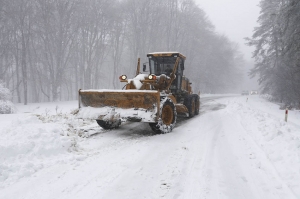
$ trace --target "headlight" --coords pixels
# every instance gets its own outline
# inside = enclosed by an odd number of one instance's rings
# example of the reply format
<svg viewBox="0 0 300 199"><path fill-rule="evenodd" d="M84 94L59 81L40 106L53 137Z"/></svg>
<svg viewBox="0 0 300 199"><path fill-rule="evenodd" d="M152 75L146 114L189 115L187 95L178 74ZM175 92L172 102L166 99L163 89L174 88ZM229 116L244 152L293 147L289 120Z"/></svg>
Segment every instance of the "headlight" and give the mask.
<svg viewBox="0 0 300 199"><path fill-rule="evenodd" d="M122 75L118 78L121 80L126 80L127 78L127 76L126 75Z"/></svg>
<svg viewBox="0 0 300 199"><path fill-rule="evenodd" d="M152 74L151 74L148 76L149 80L156 80L156 76Z"/></svg>

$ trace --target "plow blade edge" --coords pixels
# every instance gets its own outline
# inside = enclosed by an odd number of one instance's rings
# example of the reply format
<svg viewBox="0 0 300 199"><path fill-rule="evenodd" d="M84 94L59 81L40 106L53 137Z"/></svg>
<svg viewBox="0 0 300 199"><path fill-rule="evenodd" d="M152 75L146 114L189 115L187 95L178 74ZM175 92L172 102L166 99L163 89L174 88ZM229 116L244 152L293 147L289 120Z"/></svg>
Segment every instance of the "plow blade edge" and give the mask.
<svg viewBox="0 0 300 199"><path fill-rule="evenodd" d="M80 107L79 116L82 118L86 118L97 119L101 120L105 118L111 117L111 114L120 114L120 117L133 121L150 122L155 122L159 109L158 109L160 101L160 94L158 91L154 91L128 90L79 90L79 109Z"/></svg>

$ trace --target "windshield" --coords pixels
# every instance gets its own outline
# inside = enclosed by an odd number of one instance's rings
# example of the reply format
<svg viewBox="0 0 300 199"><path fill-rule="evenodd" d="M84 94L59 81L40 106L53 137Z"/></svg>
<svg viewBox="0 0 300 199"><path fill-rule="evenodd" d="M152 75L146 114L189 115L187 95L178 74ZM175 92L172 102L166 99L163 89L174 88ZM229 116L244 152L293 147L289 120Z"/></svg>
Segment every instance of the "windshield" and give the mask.
<svg viewBox="0 0 300 199"><path fill-rule="evenodd" d="M165 74L169 75L173 70L174 65L176 61L176 57L152 57L150 58L149 59L150 69L150 73L156 75Z"/></svg>

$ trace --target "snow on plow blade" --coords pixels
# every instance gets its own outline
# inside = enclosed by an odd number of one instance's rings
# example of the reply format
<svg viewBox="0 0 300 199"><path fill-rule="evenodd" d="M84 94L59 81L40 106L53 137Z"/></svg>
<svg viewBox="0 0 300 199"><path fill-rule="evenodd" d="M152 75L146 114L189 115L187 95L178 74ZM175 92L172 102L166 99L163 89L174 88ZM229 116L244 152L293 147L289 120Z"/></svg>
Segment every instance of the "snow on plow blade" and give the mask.
<svg viewBox="0 0 300 199"><path fill-rule="evenodd" d="M87 118L99 120L106 120L110 121L115 120L118 118L122 118L133 121L144 122L154 122L157 120L157 116L160 99L160 94L158 91L148 90L143 91L139 90L79 90L79 111L78 118Z"/></svg>

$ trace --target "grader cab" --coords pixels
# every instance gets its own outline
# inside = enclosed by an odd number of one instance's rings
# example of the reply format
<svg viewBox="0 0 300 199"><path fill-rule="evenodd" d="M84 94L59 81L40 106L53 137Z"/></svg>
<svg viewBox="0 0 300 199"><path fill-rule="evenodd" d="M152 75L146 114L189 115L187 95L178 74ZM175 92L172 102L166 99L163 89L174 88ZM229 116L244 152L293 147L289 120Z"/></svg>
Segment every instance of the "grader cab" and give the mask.
<svg viewBox="0 0 300 199"><path fill-rule="evenodd" d="M107 129L118 128L122 121L143 122L147 122L155 133L169 133L175 127L177 116L192 117L199 114L200 100L198 95L192 93L191 82L183 74L185 68L184 63L186 57L180 53L176 52L162 52L158 53L148 53L147 56L149 60L149 74L142 74L140 70L140 58L138 61L136 75L133 79L128 79L126 75L120 75L120 81L126 84L123 90L79 90L79 109L78 118L86 118L95 119L102 128ZM143 64L143 71L146 72L146 66Z"/></svg>

